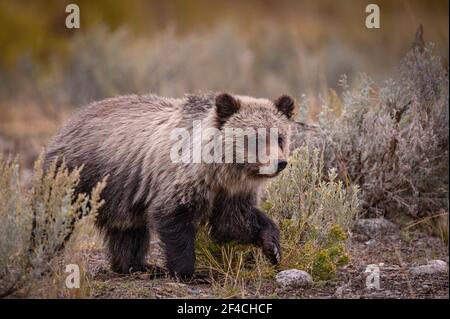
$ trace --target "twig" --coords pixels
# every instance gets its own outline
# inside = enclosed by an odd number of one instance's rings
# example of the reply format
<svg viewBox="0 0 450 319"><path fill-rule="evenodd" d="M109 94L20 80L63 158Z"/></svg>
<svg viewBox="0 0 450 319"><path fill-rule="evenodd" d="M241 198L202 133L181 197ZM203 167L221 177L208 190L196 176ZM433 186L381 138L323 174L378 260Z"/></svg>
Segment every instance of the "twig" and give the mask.
<svg viewBox="0 0 450 319"><path fill-rule="evenodd" d="M306 130L317 130L321 128L317 125L313 124L308 124L303 122L297 121L294 122L301 127Z"/></svg>

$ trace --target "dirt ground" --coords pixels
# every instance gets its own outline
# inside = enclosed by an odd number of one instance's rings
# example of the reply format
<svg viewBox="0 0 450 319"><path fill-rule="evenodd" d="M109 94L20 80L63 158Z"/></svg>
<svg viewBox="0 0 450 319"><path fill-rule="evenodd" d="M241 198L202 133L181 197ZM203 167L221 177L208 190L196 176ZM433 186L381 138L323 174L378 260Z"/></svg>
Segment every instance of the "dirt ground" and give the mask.
<svg viewBox="0 0 450 319"><path fill-rule="evenodd" d="M411 267L426 264L428 260L439 259L449 263L448 248L440 239L420 234L411 234L407 236L395 235L376 240L368 240L353 235L349 243L349 249L351 260L348 265L338 270L336 279L325 282L316 282L311 288L286 290L277 286L275 279L269 279L256 283L245 283L245 289L236 289L236 293L233 297L256 298L403 298L449 298L449 281L448 272L431 275L413 276L409 271ZM224 297L216 285L204 279L197 279L190 282L178 282L173 279L167 278L152 279L149 273L141 273L123 276L111 272L102 250L98 249L90 252L88 256L88 272L92 280L90 284L90 298L220 298ZM379 266L380 280L379 288L366 289L366 267L370 264L375 264ZM161 262L161 250L154 245L151 260Z"/></svg>

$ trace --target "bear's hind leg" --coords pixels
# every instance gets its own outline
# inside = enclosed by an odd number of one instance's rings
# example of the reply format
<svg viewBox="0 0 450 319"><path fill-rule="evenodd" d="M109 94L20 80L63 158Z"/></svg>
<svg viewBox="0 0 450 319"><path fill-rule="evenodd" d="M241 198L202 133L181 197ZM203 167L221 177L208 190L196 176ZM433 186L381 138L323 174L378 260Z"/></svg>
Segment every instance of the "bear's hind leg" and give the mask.
<svg viewBox="0 0 450 319"><path fill-rule="evenodd" d="M195 250L194 246L195 234L195 228L192 221L192 212L184 206L179 206L172 212L158 219L158 231L160 239L164 246L166 257L166 265L169 271L170 275L184 279L188 279L192 277L194 273L195 259Z"/></svg>
<svg viewBox="0 0 450 319"><path fill-rule="evenodd" d="M105 234L111 266L112 270L119 273L128 273L140 271L147 271L145 261L149 246L149 232L147 227L137 227L139 228L119 229L108 229Z"/></svg>

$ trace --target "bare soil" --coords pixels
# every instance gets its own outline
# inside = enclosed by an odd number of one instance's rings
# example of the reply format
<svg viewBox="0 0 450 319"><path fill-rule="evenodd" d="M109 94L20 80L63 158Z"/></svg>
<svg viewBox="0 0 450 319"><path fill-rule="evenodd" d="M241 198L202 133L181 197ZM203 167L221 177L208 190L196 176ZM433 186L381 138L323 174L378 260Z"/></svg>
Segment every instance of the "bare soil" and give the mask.
<svg viewBox="0 0 450 319"><path fill-rule="evenodd" d="M422 234L410 234L406 236L395 235L376 240L353 236L349 243L349 249L351 260L348 265L338 270L335 279L325 282L317 282L311 288L286 290L277 286L275 279L266 279L256 283L249 282L245 284L244 288L240 287L232 297L257 298L396 298L449 298L449 281L448 272L431 275L413 276L409 271L412 267L424 264L433 259L439 259L449 263L448 248L439 238L427 236ZM120 275L112 272L101 249L90 251L88 258L88 272L92 280L90 284L90 297L95 298L224 298L223 293L207 279L195 279L189 282L182 282L169 278L163 278L153 279L150 273L140 273L129 275ZM380 288L366 289L366 267L370 264L377 264L380 270ZM151 260L162 263L162 251L154 245Z"/></svg>

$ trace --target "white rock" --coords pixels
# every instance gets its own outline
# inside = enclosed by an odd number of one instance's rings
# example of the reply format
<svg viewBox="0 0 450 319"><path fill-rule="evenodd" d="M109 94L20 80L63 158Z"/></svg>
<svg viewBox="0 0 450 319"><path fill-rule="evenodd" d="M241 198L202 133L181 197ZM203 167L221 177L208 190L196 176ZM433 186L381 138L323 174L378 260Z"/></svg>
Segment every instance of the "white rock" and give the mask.
<svg viewBox="0 0 450 319"><path fill-rule="evenodd" d="M411 274L416 275L431 275L448 272L448 268L447 263L441 260L431 260L425 265L414 267L410 269Z"/></svg>
<svg viewBox="0 0 450 319"><path fill-rule="evenodd" d="M311 275L304 271L296 269L290 269L279 272L276 276L276 280L278 285L284 288L299 288L312 286L313 282Z"/></svg>
<svg viewBox="0 0 450 319"><path fill-rule="evenodd" d="M372 246L376 245L377 241L375 239L371 239L367 241L364 243L364 244L368 246Z"/></svg>
<svg viewBox="0 0 450 319"><path fill-rule="evenodd" d="M368 236L370 238L374 238L382 236L395 234L398 233L398 227L393 223L386 219L382 218L371 218L369 219L359 219L356 223L354 227L354 232Z"/></svg>

